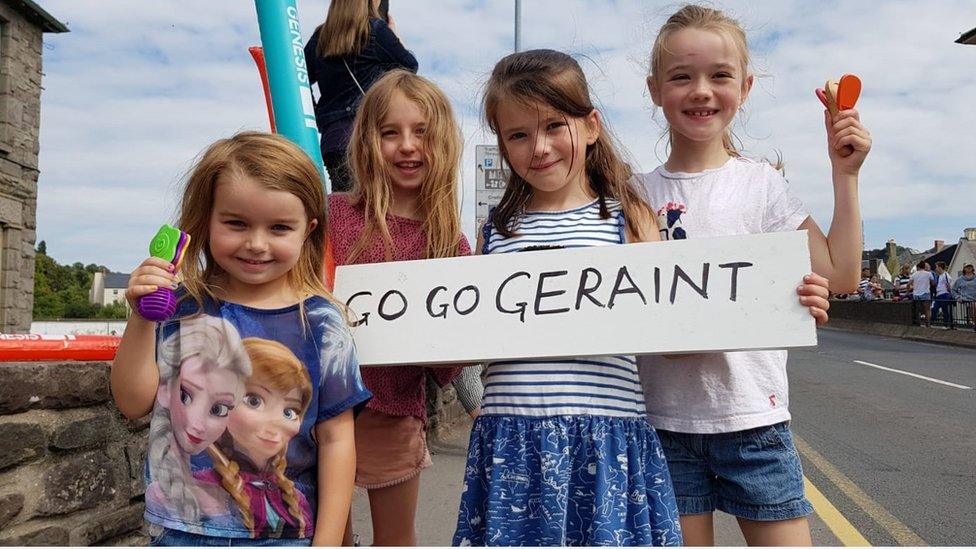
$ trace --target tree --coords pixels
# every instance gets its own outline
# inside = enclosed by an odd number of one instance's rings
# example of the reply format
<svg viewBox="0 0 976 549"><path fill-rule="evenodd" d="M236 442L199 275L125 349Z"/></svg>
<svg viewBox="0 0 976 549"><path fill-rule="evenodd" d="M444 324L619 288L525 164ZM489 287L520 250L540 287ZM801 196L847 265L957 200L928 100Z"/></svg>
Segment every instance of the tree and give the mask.
<svg viewBox="0 0 976 549"><path fill-rule="evenodd" d="M33 315L35 319L56 318L94 318L101 314L101 306L89 302L89 294L94 273L107 268L93 264L86 266L79 262L69 266L62 266L46 254L46 241L40 241L37 246L35 260L34 295ZM104 314L119 315L118 309L112 308ZM110 318L119 318L117 315Z"/></svg>
<svg viewBox="0 0 976 549"><path fill-rule="evenodd" d="M100 319L127 319L128 310L124 302L113 302L111 303L100 307L97 312L96 317Z"/></svg>

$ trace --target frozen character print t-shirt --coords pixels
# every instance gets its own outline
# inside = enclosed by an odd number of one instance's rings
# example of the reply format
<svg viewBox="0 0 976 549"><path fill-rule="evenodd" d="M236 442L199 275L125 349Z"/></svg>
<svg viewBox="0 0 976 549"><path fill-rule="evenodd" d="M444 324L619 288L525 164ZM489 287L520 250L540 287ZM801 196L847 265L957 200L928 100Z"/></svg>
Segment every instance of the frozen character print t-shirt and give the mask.
<svg viewBox="0 0 976 549"><path fill-rule="evenodd" d="M368 400L371 395L361 381L354 345L341 311L326 299L315 295L299 305L274 310L256 309L236 304L207 302L201 310L189 298L183 301L175 319L161 324L157 331L157 363L161 375L151 422L145 472L146 488L146 521L159 526L209 536L240 538L312 538L316 513L316 445L313 438L314 426Z"/></svg>

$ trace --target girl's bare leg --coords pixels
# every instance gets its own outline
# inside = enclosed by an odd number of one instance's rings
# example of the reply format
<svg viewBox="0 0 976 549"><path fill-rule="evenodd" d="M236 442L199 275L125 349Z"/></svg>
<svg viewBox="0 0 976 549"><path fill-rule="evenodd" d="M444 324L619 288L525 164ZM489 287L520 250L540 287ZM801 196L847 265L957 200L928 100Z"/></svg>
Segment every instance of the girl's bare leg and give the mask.
<svg viewBox="0 0 976 549"><path fill-rule="evenodd" d="M373 546L416 546L415 519L419 494L420 476L418 475L411 479L390 487L368 490L373 530Z"/></svg>
<svg viewBox="0 0 976 549"><path fill-rule="evenodd" d="M812 545L811 533L809 523L806 517L776 521L755 521L742 518L737 519L746 542L750 546L801 546L808 547Z"/></svg>
<svg viewBox="0 0 976 549"><path fill-rule="evenodd" d="M706 514L681 515L680 518L684 546L714 546L713 513Z"/></svg>

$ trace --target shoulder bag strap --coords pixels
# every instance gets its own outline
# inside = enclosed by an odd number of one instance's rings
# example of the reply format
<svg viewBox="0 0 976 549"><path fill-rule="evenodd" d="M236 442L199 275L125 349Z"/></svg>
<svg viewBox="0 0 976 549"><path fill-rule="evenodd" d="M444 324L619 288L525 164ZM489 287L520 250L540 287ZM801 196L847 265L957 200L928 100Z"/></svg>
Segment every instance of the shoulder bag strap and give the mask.
<svg viewBox="0 0 976 549"><path fill-rule="evenodd" d="M365 95L365 91L360 84L345 59L342 60L348 73L352 79L362 95Z"/></svg>

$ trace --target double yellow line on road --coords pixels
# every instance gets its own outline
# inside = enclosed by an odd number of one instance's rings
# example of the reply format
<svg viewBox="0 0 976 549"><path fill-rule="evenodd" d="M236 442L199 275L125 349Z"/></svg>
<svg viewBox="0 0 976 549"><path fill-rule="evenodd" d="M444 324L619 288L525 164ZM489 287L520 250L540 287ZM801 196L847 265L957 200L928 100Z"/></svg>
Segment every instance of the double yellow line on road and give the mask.
<svg viewBox="0 0 976 549"><path fill-rule="evenodd" d="M850 479L807 443L794 433L793 437L795 445L800 453L857 506L902 546L927 546L924 540L864 492ZM817 513L844 546L871 546L869 542L809 480L804 478L807 494Z"/></svg>

